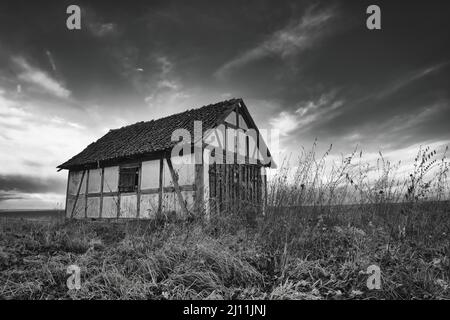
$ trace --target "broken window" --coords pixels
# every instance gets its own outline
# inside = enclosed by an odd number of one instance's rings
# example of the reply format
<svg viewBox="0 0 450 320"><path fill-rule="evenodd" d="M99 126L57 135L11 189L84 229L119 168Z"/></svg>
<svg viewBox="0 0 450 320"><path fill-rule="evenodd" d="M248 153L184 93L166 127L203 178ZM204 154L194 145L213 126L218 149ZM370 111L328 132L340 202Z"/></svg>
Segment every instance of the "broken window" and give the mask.
<svg viewBox="0 0 450 320"><path fill-rule="evenodd" d="M119 177L119 192L136 192L138 188L139 176L139 167L135 166L137 167L134 167L120 168Z"/></svg>

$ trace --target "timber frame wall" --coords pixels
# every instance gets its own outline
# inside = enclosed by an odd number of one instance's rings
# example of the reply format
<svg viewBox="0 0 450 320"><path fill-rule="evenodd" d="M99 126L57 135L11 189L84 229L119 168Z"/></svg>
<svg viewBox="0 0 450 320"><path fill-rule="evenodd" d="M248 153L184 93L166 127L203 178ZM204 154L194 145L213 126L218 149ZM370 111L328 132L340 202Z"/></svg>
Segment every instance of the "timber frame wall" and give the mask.
<svg viewBox="0 0 450 320"><path fill-rule="evenodd" d="M203 164L196 164L195 169L194 184L178 185L178 175L175 173L170 156L168 156L157 159L149 159L136 162L126 162L116 165L119 169L118 180L120 176L120 168L135 166L139 167L138 184L136 192L120 192L119 190L112 192L104 192L103 188L104 184L104 175L105 167L99 168L84 169L78 186L76 196L69 194L69 182L70 172L69 170L66 197L66 211L68 208L68 202L69 198L75 199L70 214L66 213L66 217L73 218L77 203L81 196L85 198L84 205L84 217L88 218L87 213L88 199L94 197L99 198L100 205L98 218L102 218L103 204L104 197L108 196L112 196L116 197L117 213L116 218L121 218L120 205L121 196L136 195L137 203L135 218L140 218L140 202L141 195L148 194L158 194L158 215L163 214L163 193L175 193L182 212L186 217L189 213L181 193L183 191L195 191L194 205L199 209L204 200L203 175ZM151 160L159 160L159 188L141 189L142 175L142 162ZM101 192L89 192L89 170L101 169L101 180L100 184ZM163 186L163 181L164 161L166 159L173 184L173 186ZM80 194L84 179L86 179L85 190L84 194Z"/></svg>

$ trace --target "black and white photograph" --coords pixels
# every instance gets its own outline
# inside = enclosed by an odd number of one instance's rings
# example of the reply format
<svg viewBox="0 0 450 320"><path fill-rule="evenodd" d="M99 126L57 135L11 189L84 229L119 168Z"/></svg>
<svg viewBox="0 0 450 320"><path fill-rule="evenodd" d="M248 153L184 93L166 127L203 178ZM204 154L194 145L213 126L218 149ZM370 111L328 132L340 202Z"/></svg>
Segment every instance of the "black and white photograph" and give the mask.
<svg viewBox="0 0 450 320"><path fill-rule="evenodd" d="M272 318L285 300L300 310L303 300L450 300L450 5L449 1L275 0L22 1L2 0L0 7L0 300L145 300L150 303L177 301L165 309L175 318Z"/></svg>

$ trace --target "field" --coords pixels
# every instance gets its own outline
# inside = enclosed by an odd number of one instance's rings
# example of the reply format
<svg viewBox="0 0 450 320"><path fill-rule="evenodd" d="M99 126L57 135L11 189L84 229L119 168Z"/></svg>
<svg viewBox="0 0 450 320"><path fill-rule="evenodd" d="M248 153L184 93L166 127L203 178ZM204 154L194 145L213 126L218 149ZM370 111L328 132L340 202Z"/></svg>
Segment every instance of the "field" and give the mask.
<svg viewBox="0 0 450 320"><path fill-rule="evenodd" d="M15 220L20 219L30 221L49 221L47 222L58 220L62 220L64 217L64 210L53 210L0 210L0 220L6 221L10 219L14 219Z"/></svg>
<svg viewBox="0 0 450 320"><path fill-rule="evenodd" d="M347 164L353 161L344 160L341 166L328 173L326 180L314 178L322 175L319 161L302 161L295 173L283 172L272 180L269 190L269 205L265 215L247 215L242 212L224 212L205 221L199 212L193 221L171 221L162 216L156 221L99 222L77 221L53 221L48 222L4 220L0 227L0 297L4 299L292 299L450 299L450 203L442 196L449 193L445 166L428 176L420 170L405 181L392 178L392 171L386 169L386 162L380 175L373 178L370 184L365 184L361 166L350 168ZM67 266L77 264L81 269L81 290L68 290L66 283L68 277ZM381 289L370 290L367 285L369 265L377 265L381 271ZM294 182L286 181L286 177L293 177ZM348 196L354 199L350 204Z"/></svg>
<svg viewBox="0 0 450 320"><path fill-rule="evenodd" d="M448 214L448 204L431 215L425 232L416 232L413 237L394 237L383 223L366 224L362 216L343 218L324 216L315 219L312 214L279 218L269 217L252 226L236 228L231 218L216 220L214 224L170 222L166 223L93 223L74 221L61 223L9 222L1 226L0 277L0 294L1 298L35 299L288 299L450 299L450 252ZM66 268L74 263L81 268L81 290L68 290L66 286ZM381 268L381 290L369 290L366 285L368 275L364 272L371 263Z"/></svg>

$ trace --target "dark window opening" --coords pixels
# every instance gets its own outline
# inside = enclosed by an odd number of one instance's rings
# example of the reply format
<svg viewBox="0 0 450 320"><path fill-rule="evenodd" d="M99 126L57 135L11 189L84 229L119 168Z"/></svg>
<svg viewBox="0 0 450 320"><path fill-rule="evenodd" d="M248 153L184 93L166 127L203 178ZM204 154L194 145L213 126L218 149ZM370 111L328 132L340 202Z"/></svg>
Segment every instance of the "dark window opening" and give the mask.
<svg viewBox="0 0 450 320"><path fill-rule="evenodd" d="M120 168L119 179L119 192L136 192L138 188L139 174L139 168L137 167L133 167L131 168Z"/></svg>

